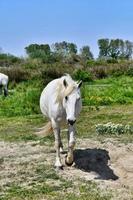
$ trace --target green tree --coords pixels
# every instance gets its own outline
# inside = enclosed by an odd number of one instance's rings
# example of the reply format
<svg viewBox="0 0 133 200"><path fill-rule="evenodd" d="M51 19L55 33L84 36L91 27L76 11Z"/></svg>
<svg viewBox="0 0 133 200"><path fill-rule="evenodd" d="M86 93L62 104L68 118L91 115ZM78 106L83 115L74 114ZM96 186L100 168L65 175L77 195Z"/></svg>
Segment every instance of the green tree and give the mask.
<svg viewBox="0 0 133 200"><path fill-rule="evenodd" d="M88 60L89 60L93 59L93 55L91 51L90 52L90 47L88 46L83 46L80 50L80 55L81 59L85 62Z"/></svg>
<svg viewBox="0 0 133 200"><path fill-rule="evenodd" d="M53 57L49 44L40 44L42 45L34 44L30 44L29 46L25 47L26 52L30 58L39 58L43 60L43 62L51 62Z"/></svg>
<svg viewBox="0 0 133 200"><path fill-rule="evenodd" d="M68 50L70 54L77 54L77 45L73 43L68 43Z"/></svg>
<svg viewBox="0 0 133 200"><path fill-rule="evenodd" d="M121 51L121 40L119 39L111 39L109 45L108 54L109 58L116 59L118 59L120 56L122 52Z"/></svg>
<svg viewBox="0 0 133 200"><path fill-rule="evenodd" d="M112 40L106 39L100 39L98 40L99 52L99 58L106 59L116 59L114 60L121 59L130 59L132 57L133 49L133 43L129 41L128 40L124 41L121 39L110 39Z"/></svg>
<svg viewBox="0 0 133 200"><path fill-rule="evenodd" d="M133 42L131 42L127 40L125 42L125 53L124 54L125 58L130 59L132 57L133 51Z"/></svg>
<svg viewBox="0 0 133 200"><path fill-rule="evenodd" d="M53 51L56 55L60 56L60 58L67 58L72 56L72 55L77 53L77 48L76 44L72 43L69 43L65 41L61 42L57 42L52 45Z"/></svg>
<svg viewBox="0 0 133 200"><path fill-rule="evenodd" d="M109 43L109 39L105 38L106 39L100 39L98 40L99 52L99 58L107 58L108 56L109 47L110 47Z"/></svg>

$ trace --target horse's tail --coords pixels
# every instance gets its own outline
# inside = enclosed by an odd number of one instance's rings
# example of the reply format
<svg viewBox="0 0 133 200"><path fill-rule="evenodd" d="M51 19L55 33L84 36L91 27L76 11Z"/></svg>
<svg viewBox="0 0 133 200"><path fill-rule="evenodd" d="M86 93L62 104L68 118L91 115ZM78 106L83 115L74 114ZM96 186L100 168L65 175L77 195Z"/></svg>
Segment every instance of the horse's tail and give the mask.
<svg viewBox="0 0 133 200"><path fill-rule="evenodd" d="M50 120L45 126L40 129L40 131L37 131L35 134L42 137L45 137L51 134L53 130L52 128L52 124Z"/></svg>

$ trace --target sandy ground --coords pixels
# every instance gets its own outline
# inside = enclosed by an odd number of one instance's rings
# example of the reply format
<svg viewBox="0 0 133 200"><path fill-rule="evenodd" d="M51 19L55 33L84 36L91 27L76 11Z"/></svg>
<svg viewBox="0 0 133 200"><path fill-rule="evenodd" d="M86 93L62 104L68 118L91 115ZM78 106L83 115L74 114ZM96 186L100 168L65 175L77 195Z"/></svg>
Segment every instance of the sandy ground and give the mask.
<svg viewBox="0 0 133 200"><path fill-rule="evenodd" d="M110 191L113 195L113 200L119 200L117 199L126 200L133 200L133 144L131 143L126 144L120 143L116 140L112 139L107 139L102 142L96 141L90 139L78 140L77 138L77 142L74 155L75 161L72 167L64 166L64 170L58 172L61 176L67 179L75 181L78 179L85 180L91 180L96 182L103 192ZM34 167L40 164L54 165L55 156L54 147L46 145L47 146L40 146L38 142L16 143L0 142L0 186L4 187L10 183L16 180L22 181L25 178L22 172L32 173L34 179ZM62 156L63 163L65 155L63 153Z"/></svg>

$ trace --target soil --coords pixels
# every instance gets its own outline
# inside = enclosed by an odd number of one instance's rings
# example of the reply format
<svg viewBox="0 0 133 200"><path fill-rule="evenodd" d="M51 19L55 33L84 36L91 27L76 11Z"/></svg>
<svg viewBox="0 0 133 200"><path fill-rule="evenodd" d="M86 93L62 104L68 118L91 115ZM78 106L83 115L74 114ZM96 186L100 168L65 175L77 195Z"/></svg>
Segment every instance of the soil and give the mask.
<svg viewBox="0 0 133 200"><path fill-rule="evenodd" d="M72 167L64 166L64 170L59 171L60 176L73 181L79 180L91 180L97 183L98 187L104 192L109 191L113 194L112 200L133 200L133 144L131 143L125 144L113 139L106 139L102 142L89 139L77 139L77 142L74 154L74 158L75 162ZM10 182L24 178L22 173L20 173L23 169L28 173L32 173L34 167L38 165L38 163L54 166L55 157L54 146L48 146L50 145L42 146L38 142L26 142L12 143L0 141L0 186L4 186L10 183ZM63 154L61 156L64 164L64 159L65 155Z"/></svg>

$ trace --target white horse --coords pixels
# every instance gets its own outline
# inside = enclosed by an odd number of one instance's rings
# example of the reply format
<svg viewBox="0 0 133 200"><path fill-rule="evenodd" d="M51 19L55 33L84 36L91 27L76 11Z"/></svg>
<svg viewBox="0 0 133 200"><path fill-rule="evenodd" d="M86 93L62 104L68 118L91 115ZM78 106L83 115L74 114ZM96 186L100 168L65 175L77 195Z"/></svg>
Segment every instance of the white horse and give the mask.
<svg viewBox="0 0 133 200"><path fill-rule="evenodd" d="M8 76L2 73L0 73L0 93L2 93L2 87L4 90L4 95L7 96L8 94L8 80L9 82Z"/></svg>
<svg viewBox="0 0 133 200"><path fill-rule="evenodd" d="M70 77L71 76L67 74L59 78L54 80L49 83L44 89L41 95L40 100L40 108L43 114L44 115L48 117L50 121L47 124L41 132L40 130L40 134L48 135L48 133L52 130L53 130L55 138L56 159L55 166L56 168L60 169L64 168L61 162L60 153L62 150L63 152L63 147L60 134L60 128L61 124L63 121L67 121L68 127L68 152L65 161L68 166L72 165L73 163L73 152L75 144L75 126L76 118L80 112L81 110L82 105L80 91L80 87L82 83L82 81L81 80L78 84Z"/></svg>

